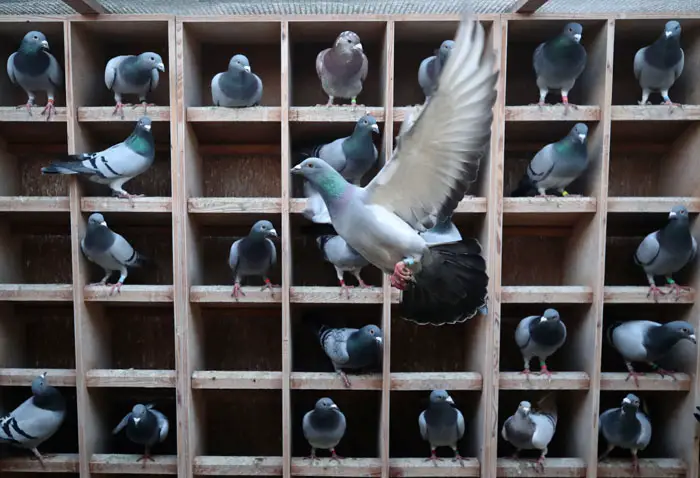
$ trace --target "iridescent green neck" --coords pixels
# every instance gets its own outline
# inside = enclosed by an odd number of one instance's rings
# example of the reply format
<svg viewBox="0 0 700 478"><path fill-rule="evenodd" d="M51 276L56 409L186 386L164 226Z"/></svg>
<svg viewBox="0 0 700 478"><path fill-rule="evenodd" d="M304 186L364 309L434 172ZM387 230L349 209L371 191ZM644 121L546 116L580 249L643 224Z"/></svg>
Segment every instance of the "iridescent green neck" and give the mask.
<svg viewBox="0 0 700 478"><path fill-rule="evenodd" d="M338 199L344 194L347 184L338 173L334 174L330 172L323 175L318 182L318 187L322 194L326 195L330 198Z"/></svg>
<svg viewBox="0 0 700 478"><path fill-rule="evenodd" d="M132 150L142 155L148 155L152 153L153 149L153 139L151 135L142 132L137 130L130 135L125 142Z"/></svg>

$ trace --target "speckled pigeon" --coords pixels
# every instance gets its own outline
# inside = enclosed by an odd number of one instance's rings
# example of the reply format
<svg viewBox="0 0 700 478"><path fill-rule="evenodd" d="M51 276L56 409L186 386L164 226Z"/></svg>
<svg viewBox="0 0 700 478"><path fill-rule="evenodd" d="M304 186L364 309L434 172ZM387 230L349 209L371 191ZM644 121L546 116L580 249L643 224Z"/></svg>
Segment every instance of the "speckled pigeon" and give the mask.
<svg viewBox="0 0 700 478"><path fill-rule="evenodd" d="M319 328L318 335L321 346L326 354L330 359L335 370L340 376L346 387L350 388L350 382L344 370L356 370L365 368L375 364L379 356L383 340L381 329L375 325L371 324L358 329L352 328L331 328L324 325Z"/></svg>
<svg viewBox="0 0 700 478"><path fill-rule="evenodd" d="M447 61L451 52L454 47L454 40L445 40L441 45L435 55L426 58L419 64L418 81L423 91L427 101L437 86L438 80L443 67Z"/></svg>
<svg viewBox="0 0 700 478"><path fill-rule="evenodd" d="M558 420L558 413L554 394L550 393L538 401L536 409L532 409L530 401L520 401L517 411L504 422L501 432L502 437L516 448L514 458L518 456L521 449L538 449L541 453L535 465L543 471L546 456L548 452L548 446L555 433Z"/></svg>
<svg viewBox="0 0 700 478"><path fill-rule="evenodd" d="M232 57L229 62L227 71L216 74L211 81L212 97L214 106L231 107L248 107L257 105L261 99L263 91L263 85L261 80L256 74L252 73L248 58L244 55L238 54Z"/></svg>
<svg viewBox="0 0 700 478"><path fill-rule="evenodd" d="M349 289L354 287L346 285L344 279L344 273L349 272L357 279L360 287L365 288L371 287L364 283L360 275L361 269L370 263L347 244L343 238L337 235L322 235L317 238L318 247L322 251L324 260L330 262L335 268L341 289L341 294L344 290L349 298Z"/></svg>
<svg viewBox="0 0 700 478"><path fill-rule="evenodd" d="M246 237L237 240L231 245L229 256L229 266L233 272L235 282L231 296L236 298L245 294L241 289L241 280L247 276L259 276L263 278L265 284L261 290L268 289L272 291L273 286L267 275L270 268L276 264L277 256L276 247L270 239L278 237L277 233L270 221L262 220L255 223Z"/></svg>
<svg viewBox="0 0 700 478"><path fill-rule="evenodd" d="M541 373L551 377L551 372L547 369L546 359L563 345L567 336L567 329L557 310L552 308L547 308L542 316L528 316L521 320L515 331L515 340L522 354L524 362L524 369L521 373L530 374L530 360L536 356L540 361Z"/></svg>
<svg viewBox="0 0 700 478"><path fill-rule="evenodd" d="M642 89L642 98L639 105L649 105L648 98L651 92L657 92L661 94L664 104L680 106L670 101L669 90L682 73L684 66L684 52L680 45L681 25L676 21L670 21L665 24L664 31L654 43L638 50L634 58L634 74Z"/></svg>
<svg viewBox="0 0 700 478"><path fill-rule="evenodd" d="M368 72L368 60L364 53L359 36L351 31L344 31L336 38L333 47L322 50L316 57L316 70L322 87L328 98L326 106L331 107L335 98L351 99L352 106L357 106L356 97L362 92L363 84Z"/></svg>
<svg viewBox="0 0 700 478"><path fill-rule="evenodd" d="M165 67L162 59L159 54L152 52L144 52L137 56L133 55L122 55L111 58L106 65L104 75L105 83L108 89L114 92L114 97L116 104L113 114L121 113L122 120L124 116L123 107L130 105L122 103L122 96L126 94L133 94L138 95L139 101L144 107L144 114L148 113L146 107L155 105L147 103L147 94L156 89L159 83L159 71L164 73Z"/></svg>
<svg viewBox="0 0 700 478"><path fill-rule="evenodd" d="M418 420L421 437L430 444L431 454L430 458L436 466L439 459L436 454L436 448L447 446L453 450L455 456L453 461L459 461L462 467L464 463L457 446L458 441L463 437L465 430L465 420L460 410L455 407L454 401L446 390L433 390L430 395L428 408L420 413Z"/></svg>
<svg viewBox="0 0 700 478"><path fill-rule="evenodd" d="M639 473L639 466L637 454L638 450L644 450L650 442L652 434L652 425L647 416L639 410L640 404L639 398L633 394L628 394L622 401L621 407L609 409L601 414L599 420L599 429L607 443L607 450L599 457L599 461L604 460L611 451L616 447L627 449L631 452L634 473Z"/></svg>
<svg viewBox="0 0 700 478"><path fill-rule="evenodd" d="M330 450L331 454L331 460L338 461L343 458L336 454L335 449L344 436L346 428L346 418L335 403L329 398L325 397L318 400L315 405L314 409L306 413L303 418L302 425L303 433L311 448L310 460L317 460L316 450L321 449Z"/></svg>
<svg viewBox="0 0 700 478"><path fill-rule="evenodd" d="M112 433L115 435L125 428L127 438L134 443L145 447L145 453L136 460L139 461L144 460L144 467L147 460L154 461L150 454L151 448L155 445L164 441L167 437L169 430L169 420L164 414L154 408L154 404L137 404L133 408L121 421L114 429Z"/></svg>

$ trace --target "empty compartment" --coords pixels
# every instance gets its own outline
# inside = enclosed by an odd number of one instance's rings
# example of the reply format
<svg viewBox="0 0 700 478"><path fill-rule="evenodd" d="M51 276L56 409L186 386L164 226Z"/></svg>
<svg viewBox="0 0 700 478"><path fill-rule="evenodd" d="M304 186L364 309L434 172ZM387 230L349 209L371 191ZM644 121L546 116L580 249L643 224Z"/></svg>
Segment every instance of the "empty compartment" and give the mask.
<svg viewBox="0 0 700 478"><path fill-rule="evenodd" d="M320 399L326 397L331 399L345 416L346 422L346 429L345 434L336 448L336 452L340 457L355 458L379 458L379 450L381 393L377 391L319 390L293 390L291 394L291 423L292 457L309 457L311 452L311 447L304 436L302 424L304 415L314 409L316 402ZM331 456L329 450L316 449L316 455L321 458L327 458Z"/></svg>
<svg viewBox="0 0 700 478"><path fill-rule="evenodd" d="M386 22L376 21L357 22L337 21L327 21L322 23L308 22L289 22L291 93L290 104L294 106L303 106L326 105L328 97L321 87L321 82L316 71L316 57L322 51L333 46L340 32L351 31L359 36L368 64L367 75L361 92L357 97L357 105L380 106L384 105L384 78L386 78L385 43ZM350 105L350 99L342 99L338 97L334 99L334 105Z"/></svg>
<svg viewBox="0 0 700 478"><path fill-rule="evenodd" d="M533 55L538 45L559 35L568 22L563 20L531 20L527 21L509 21L508 26L508 35L507 46L508 50L506 98L506 104L511 106L534 104L538 103L539 93L533 63ZM587 60L585 68L568 95L569 103L576 105L601 105L604 101L604 91L606 64L607 22L603 20L575 20L583 29L580 42L586 50ZM559 90L550 90L545 102L549 104L560 104L562 100Z"/></svg>

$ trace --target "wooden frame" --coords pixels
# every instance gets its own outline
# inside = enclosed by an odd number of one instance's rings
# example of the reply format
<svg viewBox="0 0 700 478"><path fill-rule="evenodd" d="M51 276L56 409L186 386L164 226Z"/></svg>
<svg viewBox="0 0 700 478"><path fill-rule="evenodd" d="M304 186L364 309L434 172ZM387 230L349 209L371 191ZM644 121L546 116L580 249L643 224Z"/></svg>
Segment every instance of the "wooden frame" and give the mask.
<svg viewBox="0 0 700 478"><path fill-rule="evenodd" d="M501 61L490 152L473 195L460 203L454 222L482 243L490 274L488 315L458 326L418 328L391 314L399 295L378 272L364 271L372 290L354 290L350 299L340 296L331 272L304 237L303 203L288 172L295 160L291 150L304 140L343 134L367 110L381 123L383 160L389 159L395 135L410 106L423 100L414 84L418 61L455 33L456 16L414 16L246 18L101 15L93 18L1 17L0 35L11 52L29 22L43 28L66 68L66 94L50 124L15 109L22 96L0 80L0 214L7 219L1 229L0 295L0 397L12 404L26 395L31 378L48 367L50 382L65 388L76 413L60 436L46 443L48 473L121 474L320 476L537 476L527 462L509 459L499 429L519 400L557 389L566 401L544 476L628 476L626 457L598 464L597 415L634 387L603 341L603 329L611 319L635 314L663 321L676 314L698 325L695 291L675 304L668 298L651 306L642 273L629 266L632 246L677 202L686 204L694 218L700 211L697 162L692 154L700 140L700 102L684 85L680 96L691 104L670 115L665 107L628 105L622 90L636 88L618 56L634 47L619 35L639 23L651 37L665 16L579 15L589 56L588 73L571 95L583 104L565 116L561 107L532 108L536 95L527 51L570 17L508 14L480 16ZM155 168L130 184L148 197L128 201L98 196L83 181L40 177L37 169L52 153L88 151L124 139L141 111L127 109L125 121L111 116L112 103L100 81L105 58L120 49L137 50L146 44L161 52L167 65L151 111L158 150ZM664 399L677 411L660 414L650 450L640 453L643 476L698 476L698 431L691 415L700 393L698 353L675 382L651 376L640 380L640 395L659 407ZM351 391L315 361L313 339L300 334L299 318L313 308L350 324L370 320L382 326L385 336L382 368L375 374L353 377ZM583 196L550 200L507 197L529 157L545 143L559 138L577 120L591 126L592 169L578 186ZM338 30L358 30L371 57L367 108L315 108L312 62L319 45L330 43ZM158 272L134 273L116 298L86 284L94 277L79 249L87 215L98 210L136 245L154 254ZM270 218L281 233L273 295L250 286L238 304L231 299L225 257L233 237L245 234L255 219ZM468 418L465 467L424 463L429 448L419 441L415 420L430 389L448 388ZM540 312L544 303L557 304L570 328L567 346L551 359L555 373L551 382L520 376L511 333L518 318ZM336 397L353 428L344 462L311 465L300 457L299 417L321 393ZM171 439L144 468L107 439L116 416L126 412L129 399L156 399L171 416ZM245 52L266 84L261 107L239 110L210 107L208 77L223 69L233 51ZM686 55L695 60L700 53L697 19L683 18ZM0 458L1 472L36 472L42 469L32 457ZM64 341L49 356L26 345L29 333L38 333L40 345ZM358 412L376 418L376 425L359 426L351 420ZM697 290L700 279L694 268L682 278ZM688 61L684 75L695 78L697 61ZM515 83L525 84L527 93L512 96ZM154 338L145 344L132 329ZM414 359L420 346L430 358ZM529 257L539 254L547 259L534 264Z"/></svg>

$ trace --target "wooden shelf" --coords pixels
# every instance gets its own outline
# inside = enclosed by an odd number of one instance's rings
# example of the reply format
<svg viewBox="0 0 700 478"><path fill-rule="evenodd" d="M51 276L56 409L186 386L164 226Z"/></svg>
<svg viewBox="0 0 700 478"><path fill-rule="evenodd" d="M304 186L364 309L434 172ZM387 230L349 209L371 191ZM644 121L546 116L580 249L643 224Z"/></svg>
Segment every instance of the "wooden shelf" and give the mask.
<svg viewBox="0 0 700 478"><path fill-rule="evenodd" d="M240 296L237 298L231 296L233 284L229 286L193 286L190 290L190 302L194 303L209 304L225 304L233 306L240 304L279 304L281 301L281 293L279 287L269 290L261 290L261 286L243 286L241 289L245 295Z"/></svg>
<svg viewBox="0 0 700 478"><path fill-rule="evenodd" d="M501 286L501 299L502 303L532 303L559 304L580 303L582 304L591 303L593 299L593 292L591 287L583 286Z"/></svg>
<svg viewBox="0 0 700 478"><path fill-rule="evenodd" d="M384 108L377 106L358 107L354 108L350 106L336 106L328 107L322 106L318 107L311 106L307 107L289 107L289 122L346 122L355 123L363 116L370 113L379 122L384 122Z"/></svg>
<svg viewBox="0 0 700 478"><path fill-rule="evenodd" d="M30 116L24 107L20 108L10 106L0 107L0 122L38 122L47 123L46 115L41 115L44 106L37 106L32 107L32 115ZM51 118L49 122L67 122L67 111L66 107L56 107L54 113L52 113Z"/></svg>
<svg viewBox="0 0 700 478"><path fill-rule="evenodd" d="M192 373L191 385L193 389L282 389L282 372L252 371L196 371Z"/></svg>
<svg viewBox="0 0 700 478"><path fill-rule="evenodd" d="M230 108L209 106L207 107L187 107L187 122L196 122L280 122L281 118L281 107L262 107L240 108Z"/></svg>
<svg viewBox="0 0 700 478"><path fill-rule="evenodd" d="M51 454L44 457L44 467L34 456L28 457L18 457L4 458L0 459L0 471L4 472L25 473L79 473L79 454Z"/></svg>
<svg viewBox="0 0 700 478"><path fill-rule="evenodd" d="M607 304L655 304L654 300L652 296L646 297L649 289L647 286L604 286L604 302ZM695 300L695 290L682 294L676 301L675 294L659 296L658 303L673 304L693 304Z"/></svg>
<svg viewBox="0 0 700 478"><path fill-rule="evenodd" d="M391 373L391 391L412 391L421 390L430 391L436 389L459 390L470 390L474 391L482 389L482 377L480 373L474 372L415 372L411 373Z"/></svg>
<svg viewBox="0 0 700 478"><path fill-rule="evenodd" d="M538 477L542 476L553 477L565 477L570 478L586 476L586 465L584 461L578 458L551 458L547 457L545 463L545 468L544 473L538 471L534 466L535 459L523 459L501 458L497 458L497 477L510 477L514 478L523 477Z"/></svg>
<svg viewBox="0 0 700 478"><path fill-rule="evenodd" d="M100 474L150 474L177 475L177 456L159 455L156 454L152 456L154 461L137 461L141 455L131 454L93 454L88 465L91 473Z"/></svg>
<svg viewBox="0 0 700 478"><path fill-rule="evenodd" d="M339 375L335 373L313 372L291 372L291 388L298 390L348 390L345 386ZM381 390L382 386L382 376L378 374L365 374L361 375L349 374L348 375L352 390Z"/></svg>
<svg viewBox="0 0 700 478"><path fill-rule="evenodd" d="M383 295L381 287L375 286L371 288L364 289L357 287L351 289L349 299L346 293L339 287L299 286L290 286L290 302L300 304L381 304L383 300ZM400 294L398 290L392 288L392 303L398 303Z"/></svg>
<svg viewBox="0 0 700 478"><path fill-rule="evenodd" d="M597 471L597 477L604 478L642 477L685 477L687 470L685 463L681 459L663 458L639 458L640 473L634 474L631 464L631 459L612 459L604 461L598 464Z"/></svg>
<svg viewBox="0 0 700 478"><path fill-rule="evenodd" d="M455 210L455 214L474 213L487 213L487 199L482 197L474 197L462 199Z"/></svg>
<svg viewBox="0 0 700 478"><path fill-rule="evenodd" d="M690 376L683 373L679 373L675 374L677 380L674 380L670 377L663 377L654 373L649 373L642 377L637 377L639 384L638 388L633 378L626 380L629 375L625 372L621 373L609 372L604 372L601 374L600 389L604 391L629 391L634 392L635 390L662 391L689 391L692 385Z"/></svg>
<svg viewBox="0 0 700 478"><path fill-rule="evenodd" d="M51 213L62 212L67 213L70 211L69 198L65 196L58 197L40 196L2 196L0 199L0 212L44 212Z"/></svg>
<svg viewBox="0 0 700 478"><path fill-rule="evenodd" d="M229 198L213 197L211 198L199 197L197 198L188 198L188 212L192 214L202 215L213 214L281 214L281 198ZM303 204L300 209L303 209Z"/></svg>
<svg viewBox="0 0 700 478"><path fill-rule="evenodd" d="M585 215L595 214L597 207L596 199L592 197L538 198L534 197L524 197L520 198L503 198L504 225L544 226L551 225L574 225Z"/></svg>
<svg viewBox="0 0 700 478"><path fill-rule="evenodd" d="M309 459L294 456L291 460L291 468L293 476L318 476L341 477L378 476L381 472L381 460L377 458L352 458L344 457L340 463L333 461L328 458L324 457L314 463L310 463Z"/></svg>
<svg viewBox="0 0 700 478"><path fill-rule="evenodd" d="M130 199L106 197L83 197L81 200L81 211L86 212L97 212L104 213L117 212L121 213L125 212L132 213L149 213L170 214L172 211L172 199L168 197L143 197Z"/></svg>
<svg viewBox="0 0 700 478"><path fill-rule="evenodd" d="M104 107L78 107L78 122L135 122L145 115L143 106L139 104L137 107L123 107L124 116L123 120L119 114L113 116L114 106ZM165 122L170 121L170 107L166 106L157 106L155 107L148 107L147 112L147 116L154 122Z"/></svg>
<svg viewBox="0 0 700 478"><path fill-rule="evenodd" d="M528 377L519 372L500 372L499 377L499 390L588 390L590 387L590 379L587 373L583 372L553 372L550 381L546 375L540 375L534 372Z"/></svg>
<svg viewBox="0 0 700 478"><path fill-rule="evenodd" d="M86 386L91 387L138 388L174 388L176 384L176 375L175 371L169 370L146 370L124 369L93 369L86 372Z"/></svg>
<svg viewBox="0 0 700 478"><path fill-rule="evenodd" d="M480 464L477 458L464 457L464 467L458 463L452 462L451 458L446 458L441 462L436 465L432 463L427 462L425 458L390 458L389 462L390 476L411 477L476 477L480 476Z"/></svg>
<svg viewBox="0 0 700 478"><path fill-rule="evenodd" d="M673 107L672 113L668 105L648 105L644 106L636 105L613 105L611 108L611 117L613 121L639 121L643 120L664 121L695 121L700 119L700 106L696 105L685 105L681 108Z"/></svg>
<svg viewBox="0 0 700 478"><path fill-rule="evenodd" d="M688 197L608 197L607 208L608 213L668 213L672 207L678 204L684 204L690 213L696 213L700 212L700 198Z"/></svg>
<svg viewBox="0 0 700 478"><path fill-rule="evenodd" d="M96 302L108 304L118 304L123 305L128 304L151 303L164 304L173 302L173 287L166 285L132 285L126 284L121 287L120 293L115 293L110 296L110 286L84 286L84 300L90 302Z"/></svg>
<svg viewBox="0 0 700 478"><path fill-rule="evenodd" d="M510 122L525 121L578 121L582 122L589 121L599 121L601 116L601 108L597 106L580 105L576 108L570 108L567 113L563 105L553 105L541 107L534 105L527 105L525 106L506 106L505 113L505 120Z"/></svg>
<svg viewBox="0 0 700 478"><path fill-rule="evenodd" d="M27 368L0 368L0 386L18 386L23 387L30 386L33 379L46 371L49 383L53 386L62 387L75 387L76 383L76 371L73 369L57 369L45 368L41 369L37 368L33 369Z"/></svg>
<svg viewBox="0 0 700 478"><path fill-rule="evenodd" d="M35 302L71 302L73 299L73 287L69 284L0 284L0 301Z"/></svg>
<svg viewBox="0 0 700 478"><path fill-rule="evenodd" d="M282 457L256 457L234 456L198 456L193 458L193 475L216 475L239 476L282 476Z"/></svg>

